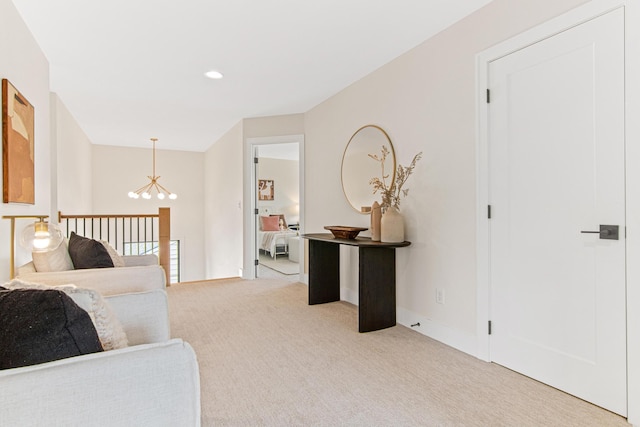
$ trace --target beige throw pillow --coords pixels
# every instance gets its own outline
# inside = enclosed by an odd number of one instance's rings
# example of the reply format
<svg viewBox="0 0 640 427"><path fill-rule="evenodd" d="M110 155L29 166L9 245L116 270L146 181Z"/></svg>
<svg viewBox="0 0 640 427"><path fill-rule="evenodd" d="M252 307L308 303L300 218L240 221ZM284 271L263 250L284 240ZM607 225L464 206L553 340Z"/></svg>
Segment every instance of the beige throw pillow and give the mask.
<svg viewBox="0 0 640 427"><path fill-rule="evenodd" d="M109 242L101 239L100 243L104 244L103 245L107 250L112 260L114 267L125 267L125 262L123 258L117 251L115 248L113 248Z"/></svg>
<svg viewBox="0 0 640 427"><path fill-rule="evenodd" d="M72 284L57 286L50 286L42 284L27 282L17 279L10 281L2 286L8 289L56 289L65 292L77 305L88 313L95 327L104 351L127 347L128 343L125 331L107 303L98 292L88 289L79 288Z"/></svg>
<svg viewBox="0 0 640 427"><path fill-rule="evenodd" d="M66 241L63 240L61 244L55 249L51 251L41 252L32 252L32 257L35 268L37 272L52 272L73 270L74 268L72 261L69 255Z"/></svg>

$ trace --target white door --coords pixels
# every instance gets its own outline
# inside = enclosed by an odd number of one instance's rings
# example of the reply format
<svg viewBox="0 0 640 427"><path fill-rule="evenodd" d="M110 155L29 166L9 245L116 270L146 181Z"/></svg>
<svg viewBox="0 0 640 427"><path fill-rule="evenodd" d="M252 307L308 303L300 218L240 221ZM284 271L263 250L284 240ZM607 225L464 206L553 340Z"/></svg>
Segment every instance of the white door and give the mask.
<svg viewBox="0 0 640 427"><path fill-rule="evenodd" d="M490 102L488 106L489 126L490 198L491 319L490 354L491 360L622 415L626 415L625 225L624 118L624 57L623 10L616 10L496 60L489 64ZM620 232L619 240L604 239L606 233L581 233L585 231L599 231L601 225L618 225Z"/></svg>

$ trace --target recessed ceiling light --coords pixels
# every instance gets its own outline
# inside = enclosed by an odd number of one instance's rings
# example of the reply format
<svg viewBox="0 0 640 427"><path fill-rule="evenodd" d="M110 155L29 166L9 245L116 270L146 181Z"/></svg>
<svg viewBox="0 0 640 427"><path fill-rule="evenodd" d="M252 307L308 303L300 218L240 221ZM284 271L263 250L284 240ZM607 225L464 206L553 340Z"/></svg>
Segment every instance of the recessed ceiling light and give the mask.
<svg viewBox="0 0 640 427"><path fill-rule="evenodd" d="M223 78L223 74L218 71L212 70L205 73L205 76L212 79L219 79Z"/></svg>

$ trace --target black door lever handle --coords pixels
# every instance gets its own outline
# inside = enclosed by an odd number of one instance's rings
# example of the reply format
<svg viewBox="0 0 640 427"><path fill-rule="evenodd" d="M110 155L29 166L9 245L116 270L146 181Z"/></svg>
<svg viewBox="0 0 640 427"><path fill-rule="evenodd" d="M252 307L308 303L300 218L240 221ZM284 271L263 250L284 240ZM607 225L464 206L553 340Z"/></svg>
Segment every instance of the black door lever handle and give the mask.
<svg viewBox="0 0 640 427"><path fill-rule="evenodd" d="M615 240L619 240L619 225L600 225L600 231L581 231L581 233L586 234L599 234L601 239Z"/></svg>

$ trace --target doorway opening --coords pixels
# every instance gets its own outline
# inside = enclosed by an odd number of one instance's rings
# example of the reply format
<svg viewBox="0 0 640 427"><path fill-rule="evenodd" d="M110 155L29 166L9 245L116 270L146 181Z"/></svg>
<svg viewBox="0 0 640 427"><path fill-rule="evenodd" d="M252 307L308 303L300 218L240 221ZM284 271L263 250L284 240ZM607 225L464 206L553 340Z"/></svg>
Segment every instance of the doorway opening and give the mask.
<svg viewBox="0 0 640 427"><path fill-rule="evenodd" d="M256 250L256 278L271 277L298 281L300 272L299 257L300 201L300 186L299 143L278 143L254 146L254 151L256 207L258 218L255 222Z"/></svg>
<svg viewBox="0 0 640 427"><path fill-rule="evenodd" d="M247 160L250 164L245 186L249 210L245 210L245 260L243 277L248 279L263 278L278 278L295 282L300 281L303 268L303 246L300 240L300 235L304 227L303 200L303 170L304 148L302 135L290 136L247 139Z"/></svg>

